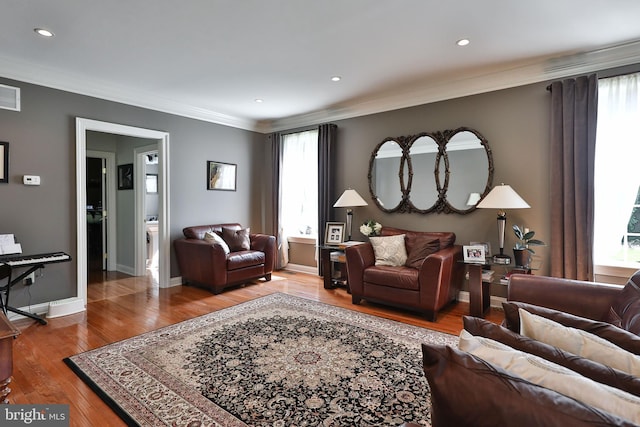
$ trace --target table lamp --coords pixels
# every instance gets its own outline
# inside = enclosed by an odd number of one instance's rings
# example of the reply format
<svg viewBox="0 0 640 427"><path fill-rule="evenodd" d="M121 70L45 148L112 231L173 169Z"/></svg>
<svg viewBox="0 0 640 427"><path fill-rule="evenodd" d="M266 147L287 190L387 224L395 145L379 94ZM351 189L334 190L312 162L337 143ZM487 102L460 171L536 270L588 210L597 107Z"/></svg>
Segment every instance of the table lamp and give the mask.
<svg viewBox="0 0 640 427"><path fill-rule="evenodd" d="M505 209L531 208L509 185L502 184L495 187L488 193L486 197L477 204L477 208L489 208L498 209L497 221L499 237L499 254L494 255L492 259L494 263L507 265L511 263L511 256L504 254L504 245L506 221L506 214Z"/></svg>
<svg viewBox="0 0 640 427"><path fill-rule="evenodd" d="M333 206L334 207L342 207L347 208L347 217L346 226L348 233L347 241L351 241L352 229L352 221L353 213L352 208L360 206L367 206L368 204L355 190L351 189L346 189L343 193Z"/></svg>

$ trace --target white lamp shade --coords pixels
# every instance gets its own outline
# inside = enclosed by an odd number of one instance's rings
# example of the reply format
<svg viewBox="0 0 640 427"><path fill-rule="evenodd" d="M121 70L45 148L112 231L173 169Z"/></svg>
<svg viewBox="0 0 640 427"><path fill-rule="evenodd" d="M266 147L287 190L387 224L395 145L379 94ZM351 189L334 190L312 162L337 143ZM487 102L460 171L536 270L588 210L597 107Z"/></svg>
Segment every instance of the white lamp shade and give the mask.
<svg viewBox="0 0 640 427"><path fill-rule="evenodd" d="M481 202L477 204L477 208L507 209L530 208L526 201L519 196L509 185L502 184L493 188Z"/></svg>
<svg viewBox="0 0 640 427"><path fill-rule="evenodd" d="M333 207L348 207L367 206L368 204L355 190L351 189L347 189L334 204Z"/></svg>

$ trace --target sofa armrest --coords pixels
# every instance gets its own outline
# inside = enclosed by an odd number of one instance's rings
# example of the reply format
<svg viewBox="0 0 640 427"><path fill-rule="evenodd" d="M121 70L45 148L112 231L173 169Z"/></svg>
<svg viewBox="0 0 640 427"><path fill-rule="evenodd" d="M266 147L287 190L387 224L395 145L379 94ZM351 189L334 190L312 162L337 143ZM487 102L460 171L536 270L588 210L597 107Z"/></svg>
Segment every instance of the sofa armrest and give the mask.
<svg viewBox="0 0 640 427"><path fill-rule="evenodd" d="M179 268L181 275L184 279L210 285L222 285L226 283L226 255L224 250L220 244L203 240L182 238L174 241L174 246Z"/></svg>
<svg viewBox="0 0 640 427"><path fill-rule="evenodd" d="M361 295L363 294L363 278L365 268L375 265L375 257L372 245L369 242L358 245L348 246L345 250L347 272L347 276L350 290L352 294Z"/></svg>
<svg viewBox="0 0 640 427"><path fill-rule="evenodd" d="M507 301L518 301L540 306L595 320L602 320L609 310L615 297L623 290L622 286L552 277L521 274L512 274L509 280Z"/></svg>
<svg viewBox="0 0 640 427"><path fill-rule="evenodd" d="M462 247L459 245L452 245L427 256L419 271L420 294L423 301L435 301L438 305L456 297L461 288L464 275L464 264L459 261L462 259Z"/></svg>
<svg viewBox="0 0 640 427"><path fill-rule="evenodd" d="M252 250L264 252L265 256L265 273L272 273L275 267L275 262L277 254L276 244L276 240L275 236L263 234L255 233L250 235L250 246Z"/></svg>

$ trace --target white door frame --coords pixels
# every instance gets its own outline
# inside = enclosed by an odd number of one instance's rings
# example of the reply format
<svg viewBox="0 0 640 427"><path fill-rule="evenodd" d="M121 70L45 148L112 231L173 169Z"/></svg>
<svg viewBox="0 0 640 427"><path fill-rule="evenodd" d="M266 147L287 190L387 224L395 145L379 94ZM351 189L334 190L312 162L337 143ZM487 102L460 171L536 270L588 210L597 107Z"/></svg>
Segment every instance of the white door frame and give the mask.
<svg viewBox="0 0 640 427"><path fill-rule="evenodd" d="M159 206L158 230L159 272L158 279L160 287L170 287L170 251L169 228L170 219L169 204L169 133L165 132L76 117L76 197L77 239L76 258L77 268L77 297L87 303L87 262L86 211L86 131L93 131L158 140L157 147L159 159L158 178ZM140 221L135 221L135 232L136 236L140 235Z"/></svg>
<svg viewBox="0 0 640 427"><path fill-rule="evenodd" d="M134 177L135 201L135 219L136 223L135 246L135 269L137 277L145 274L146 268L146 263L145 261L147 252L146 239L146 166L145 162L146 154L152 152L157 153L157 144L153 144L134 148L134 159L135 163L134 170L139 171Z"/></svg>
<svg viewBox="0 0 640 427"><path fill-rule="evenodd" d="M107 259L107 270L112 271L116 270L117 249L116 240L117 220L116 222L117 215L115 215L116 209L116 188L117 182L116 178L115 153L102 151L91 150L87 150L86 157L102 158L106 160L106 188L103 188L103 192L106 192L106 197L103 201L103 209L106 213L102 220L106 219L107 228L106 243L107 241L106 253L108 254ZM86 181L85 183L85 192L86 190Z"/></svg>

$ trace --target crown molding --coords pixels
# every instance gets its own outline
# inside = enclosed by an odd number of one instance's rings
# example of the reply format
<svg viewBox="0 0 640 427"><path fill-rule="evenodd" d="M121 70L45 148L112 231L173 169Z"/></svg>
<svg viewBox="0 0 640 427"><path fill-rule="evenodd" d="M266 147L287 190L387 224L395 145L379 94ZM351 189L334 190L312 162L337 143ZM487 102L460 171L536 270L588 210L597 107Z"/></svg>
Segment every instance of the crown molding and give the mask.
<svg viewBox="0 0 640 427"><path fill-rule="evenodd" d="M544 57L528 62L510 64L468 73L450 74L438 77L431 77L422 84L403 87L374 96L349 101L305 114L296 115L280 119L259 121L220 113L208 109L182 103L145 92L127 89L103 82L0 56L0 60L3 64L2 77L134 106L261 133L289 130L307 126L357 117L483 93L640 63L640 40L586 52L574 53L559 57Z"/></svg>

